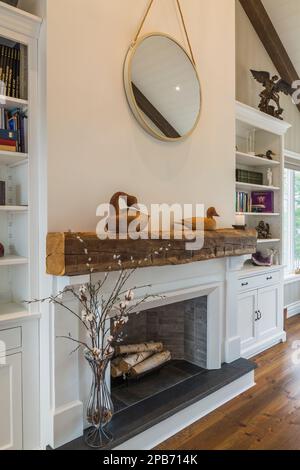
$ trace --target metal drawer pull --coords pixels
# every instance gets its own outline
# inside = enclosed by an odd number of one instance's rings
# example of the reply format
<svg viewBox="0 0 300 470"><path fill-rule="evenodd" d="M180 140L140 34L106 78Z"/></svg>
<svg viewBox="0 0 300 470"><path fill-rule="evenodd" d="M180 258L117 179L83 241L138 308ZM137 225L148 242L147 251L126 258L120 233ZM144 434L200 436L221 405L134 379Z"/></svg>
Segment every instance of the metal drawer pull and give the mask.
<svg viewBox="0 0 300 470"><path fill-rule="evenodd" d="M270 276L265 279L268 281L274 279L272 278L274 277Z"/></svg>
<svg viewBox="0 0 300 470"><path fill-rule="evenodd" d="M262 316L262 314L260 310L258 310L258 320L261 320Z"/></svg>
<svg viewBox="0 0 300 470"><path fill-rule="evenodd" d="M241 286L244 287L249 285L249 283L247 282L243 283L242 282Z"/></svg>
<svg viewBox="0 0 300 470"><path fill-rule="evenodd" d="M255 322L259 321L260 319L261 321L262 315L262 314L260 310L256 310L258 311L255 311Z"/></svg>

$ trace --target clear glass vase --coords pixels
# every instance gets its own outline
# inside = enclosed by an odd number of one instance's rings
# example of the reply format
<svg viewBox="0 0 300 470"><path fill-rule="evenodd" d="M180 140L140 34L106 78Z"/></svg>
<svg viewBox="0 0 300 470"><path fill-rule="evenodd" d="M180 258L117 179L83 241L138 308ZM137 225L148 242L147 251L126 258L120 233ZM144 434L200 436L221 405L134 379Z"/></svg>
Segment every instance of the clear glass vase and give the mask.
<svg viewBox="0 0 300 470"><path fill-rule="evenodd" d="M88 446L96 449L100 449L108 445L113 437L105 428L110 422L114 413L114 409L110 393L107 386L106 379L106 370L113 355L110 356L104 359L97 359L92 356L90 352L85 352L85 356L92 370L92 384L87 409L87 420L91 427L85 431L85 441Z"/></svg>

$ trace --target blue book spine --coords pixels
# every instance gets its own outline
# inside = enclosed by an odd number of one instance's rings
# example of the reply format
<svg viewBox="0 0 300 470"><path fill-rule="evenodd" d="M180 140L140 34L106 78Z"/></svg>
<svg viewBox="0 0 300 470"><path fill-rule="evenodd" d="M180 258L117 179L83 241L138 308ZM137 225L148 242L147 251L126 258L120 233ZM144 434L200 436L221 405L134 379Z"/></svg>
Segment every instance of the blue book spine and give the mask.
<svg viewBox="0 0 300 470"><path fill-rule="evenodd" d="M16 141L18 137L18 133L13 130L0 129L0 139L11 140Z"/></svg>

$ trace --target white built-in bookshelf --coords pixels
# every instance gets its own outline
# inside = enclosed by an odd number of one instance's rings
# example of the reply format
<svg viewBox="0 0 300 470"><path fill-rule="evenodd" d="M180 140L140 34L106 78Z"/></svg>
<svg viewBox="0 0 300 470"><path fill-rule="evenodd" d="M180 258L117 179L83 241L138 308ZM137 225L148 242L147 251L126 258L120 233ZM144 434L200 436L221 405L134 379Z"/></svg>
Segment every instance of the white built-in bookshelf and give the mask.
<svg viewBox="0 0 300 470"><path fill-rule="evenodd" d="M32 305L25 301L40 298L40 268L42 264L39 254L46 229L41 221L42 213L39 200L45 201L45 196L41 182L42 160L39 154L39 128L40 124L38 105L38 41L42 20L28 13L0 1L0 173L0 242L4 247L4 256L0 253L0 355L2 359L0 369L0 450L25 450L41 448L41 438L40 425L43 419L40 413L41 391L46 379L40 381L40 372L45 369L40 352L40 340L42 333L40 327L41 310L39 305Z"/></svg>
<svg viewBox="0 0 300 470"><path fill-rule="evenodd" d="M284 159L284 140L287 130L291 127L288 123L272 117L237 101L236 106L236 169L243 171L242 175L248 177L250 171L259 174L260 182L253 182L237 181L238 175L241 180L241 171L236 176L236 193L240 193L236 200L236 215L241 219L242 214L245 218L245 222L249 228L256 228L261 220L270 225L271 239L258 240L258 249L272 248L279 252L279 262L282 263L283 245L283 191ZM271 211L263 211L262 207L252 207L252 198L253 192L272 192L273 206ZM257 155L265 155L270 150L274 153L271 160ZM241 207L240 202L246 199L246 207ZM268 177L271 171L272 177L271 185ZM249 179L253 179L255 175L251 174Z"/></svg>
<svg viewBox="0 0 300 470"><path fill-rule="evenodd" d="M0 25L0 130L17 131L12 127L14 113L19 112L18 116L25 116L22 123L22 137L20 127L20 119L17 123L18 142L22 141L22 146L18 144L9 150L3 147L4 132L0 133L0 181L5 183L5 201L1 200L0 205L0 242L4 247L5 252L4 257L0 257L0 322L34 313L35 307L28 307L27 301L38 295L38 171L37 138L35 134L37 115L37 45L36 39L40 26L40 20L23 12L14 14L15 10L1 4L1 13L11 19L6 28ZM6 82L10 72L10 85ZM18 52L13 55L14 50Z"/></svg>

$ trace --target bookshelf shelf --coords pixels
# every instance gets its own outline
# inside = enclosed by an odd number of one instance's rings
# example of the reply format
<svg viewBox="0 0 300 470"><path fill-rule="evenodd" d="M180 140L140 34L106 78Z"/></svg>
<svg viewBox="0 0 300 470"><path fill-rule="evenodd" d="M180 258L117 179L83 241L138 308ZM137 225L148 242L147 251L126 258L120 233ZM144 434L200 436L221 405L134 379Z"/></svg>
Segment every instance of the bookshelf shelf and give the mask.
<svg viewBox="0 0 300 470"><path fill-rule="evenodd" d="M280 213L264 213L246 212L236 212L236 215L255 216L253 217L276 217L280 216Z"/></svg>
<svg viewBox="0 0 300 470"><path fill-rule="evenodd" d="M24 265L28 264L28 259L24 257L13 255L8 255L1 258L0 259L0 266L9 266Z"/></svg>
<svg viewBox="0 0 300 470"><path fill-rule="evenodd" d="M255 156L246 153L240 152L236 152L236 159L237 165L249 166L254 167L260 167L269 168L276 167L280 165L280 162L274 160L270 160Z"/></svg>
<svg viewBox="0 0 300 470"><path fill-rule="evenodd" d="M26 212L28 211L28 207L26 206L13 206L8 205L4 206L0 206L0 212Z"/></svg>
<svg viewBox="0 0 300 470"><path fill-rule="evenodd" d="M281 239L258 239L257 242L258 244L262 244L277 243L281 242Z"/></svg>
<svg viewBox="0 0 300 470"><path fill-rule="evenodd" d="M0 151L0 165L16 166L17 165L26 163L28 160L28 154L16 152L10 152Z"/></svg>
<svg viewBox="0 0 300 470"><path fill-rule="evenodd" d="M253 191L280 191L280 187L274 186L261 185L253 184L248 183L236 182L236 187L238 190Z"/></svg>
<svg viewBox="0 0 300 470"><path fill-rule="evenodd" d="M17 108L23 109L27 109L29 104L30 103L26 100L15 98L10 97L2 95L0 95L0 106L5 108L11 111Z"/></svg>
<svg viewBox="0 0 300 470"><path fill-rule="evenodd" d="M28 311L25 308L25 307L19 304L15 303L8 303L4 304L0 304L0 321L4 321L9 320L16 317L21 317L25 315L28 315Z"/></svg>

